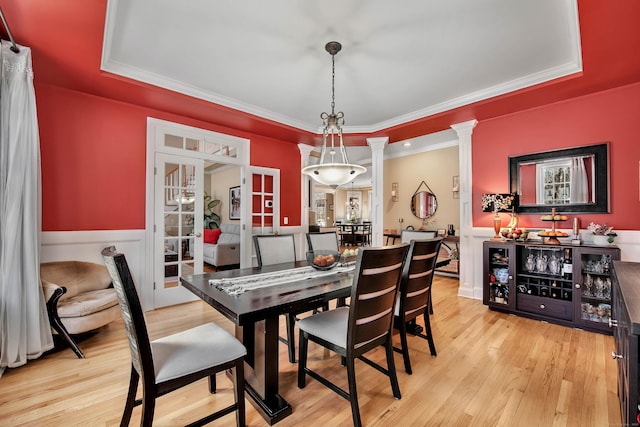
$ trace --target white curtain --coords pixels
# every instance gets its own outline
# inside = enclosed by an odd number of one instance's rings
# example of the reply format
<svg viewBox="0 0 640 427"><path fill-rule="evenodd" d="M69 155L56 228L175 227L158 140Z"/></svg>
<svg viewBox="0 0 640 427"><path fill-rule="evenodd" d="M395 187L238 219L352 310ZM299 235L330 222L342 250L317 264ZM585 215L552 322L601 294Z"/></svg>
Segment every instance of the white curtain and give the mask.
<svg viewBox="0 0 640 427"><path fill-rule="evenodd" d="M584 159L581 157L576 157L572 159L570 182L571 193L570 198L571 203L588 203L588 180L585 166L584 165Z"/></svg>
<svg viewBox="0 0 640 427"><path fill-rule="evenodd" d="M39 267L39 240L41 227L40 158L37 118L30 49L21 45L19 54L10 50L11 44L3 40L1 44L0 97L0 375L8 367L18 367L53 347L53 341L40 280Z"/></svg>

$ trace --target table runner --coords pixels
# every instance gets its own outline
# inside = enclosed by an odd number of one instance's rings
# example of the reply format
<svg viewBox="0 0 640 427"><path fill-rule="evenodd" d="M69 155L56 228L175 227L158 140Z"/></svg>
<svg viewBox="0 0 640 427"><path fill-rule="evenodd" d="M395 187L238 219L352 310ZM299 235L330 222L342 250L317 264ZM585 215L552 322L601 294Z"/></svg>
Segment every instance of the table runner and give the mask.
<svg viewBox="0 0 640 427"><path fill-rule="evenodd" d="M216 279L210 279L209 284L231 295L239 295L249 290L284 284L294 281L309 279L331 275L339 273L353 271L355 268L355 262L342 263L330 270L318 270L310 266L264 273L241 277Z"/></svg>

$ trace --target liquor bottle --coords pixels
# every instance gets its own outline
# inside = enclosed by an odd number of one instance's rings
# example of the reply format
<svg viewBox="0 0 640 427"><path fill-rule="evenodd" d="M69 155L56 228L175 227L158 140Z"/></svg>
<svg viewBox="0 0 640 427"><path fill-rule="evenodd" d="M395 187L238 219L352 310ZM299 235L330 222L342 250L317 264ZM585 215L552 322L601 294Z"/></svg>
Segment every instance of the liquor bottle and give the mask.
<svg viewBox="0 0 640 427"><path fill-rule="evenodd" d="M571 249L566 248L565 251L564 259L563 264L563 275L564 279L569 280L573 279L572 278L572 272L573 268L572 264Z"/></svg>

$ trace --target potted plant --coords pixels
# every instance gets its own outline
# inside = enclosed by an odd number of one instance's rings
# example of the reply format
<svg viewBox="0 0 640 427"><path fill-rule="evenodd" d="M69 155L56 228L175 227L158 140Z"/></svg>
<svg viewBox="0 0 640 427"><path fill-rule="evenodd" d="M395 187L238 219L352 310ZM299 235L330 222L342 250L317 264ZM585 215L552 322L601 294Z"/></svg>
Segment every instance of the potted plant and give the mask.
<svg viewBox="0 0 640 427"><path fill-rule="evenodd" d="M587 228L593 235L593 241L595 245L605 246L609 244L613 243L616 233L613 232L613 227L609 226L605 223L599 224L591 222Z"/></svg>
<svg viewBox="0 0 640 427"><path fill-rule="evenodd" d="M219 227L220 221L220 216L212 210L222 202L218 199L214 199L209 195L205 191L204 196L204 212L203 227L206 229L215 229Z"/></svg>

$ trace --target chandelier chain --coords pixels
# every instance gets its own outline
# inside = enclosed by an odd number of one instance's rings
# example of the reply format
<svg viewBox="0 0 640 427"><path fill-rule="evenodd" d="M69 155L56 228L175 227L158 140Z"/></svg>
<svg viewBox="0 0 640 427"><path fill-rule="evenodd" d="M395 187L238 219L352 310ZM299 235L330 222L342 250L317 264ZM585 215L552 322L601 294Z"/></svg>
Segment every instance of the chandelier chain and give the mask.
<svg viewBox="0 0 640 427"><path fill-rule="evenodd" d="M331 110L331 114L333 115L336 113L334 112L335 106L335 54L332 54L332 93Z"/></svg>

